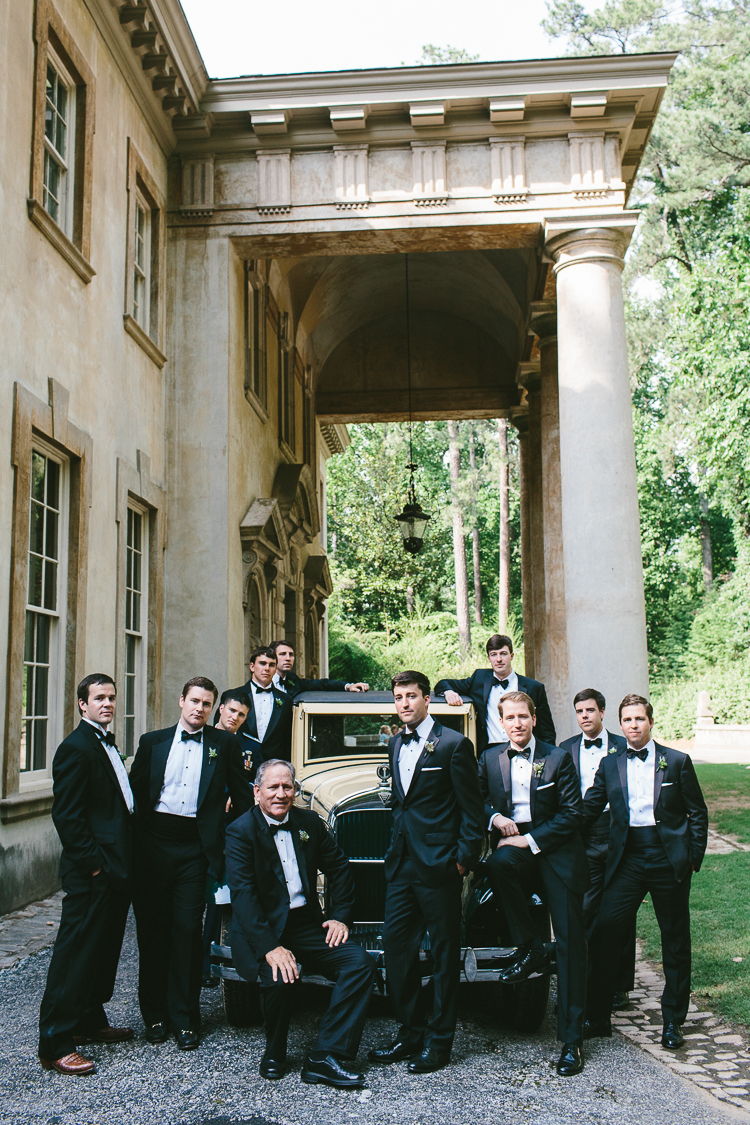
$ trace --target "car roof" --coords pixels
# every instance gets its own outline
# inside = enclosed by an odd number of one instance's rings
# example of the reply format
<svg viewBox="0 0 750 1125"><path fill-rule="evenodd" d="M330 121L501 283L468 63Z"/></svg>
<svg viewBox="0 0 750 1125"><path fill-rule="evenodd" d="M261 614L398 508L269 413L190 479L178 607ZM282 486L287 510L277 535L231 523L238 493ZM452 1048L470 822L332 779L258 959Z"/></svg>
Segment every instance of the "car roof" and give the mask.
<svg viewBox="0 0 750 1125"><path fill-rule="evenodd" d="M386 704L390 710L394 706L393 692L389 691L349 692L345 691L306 691L295 696L293 701L295 706L301 703L343 703L381 705ZM467 696L462 696L463 703L472 703L471 698ZM443 700L443 695L431 697L437 700Z"/></svg>

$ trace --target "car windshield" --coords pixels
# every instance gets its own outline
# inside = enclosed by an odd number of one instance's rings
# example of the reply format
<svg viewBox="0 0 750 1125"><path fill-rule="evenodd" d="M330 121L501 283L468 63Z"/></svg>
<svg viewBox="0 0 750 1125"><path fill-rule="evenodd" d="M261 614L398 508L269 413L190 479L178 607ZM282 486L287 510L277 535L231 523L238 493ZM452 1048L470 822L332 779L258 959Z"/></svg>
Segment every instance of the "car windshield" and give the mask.
<svg viewBox="0 0 750 1125"><path fill-rule="evenodd" d="M401 726L395 713L361 714L310 714L309 721L308 759L370 755L377 756L387 756L388 740L400 731ZM464 715L447 716L441 715L439 720L441 724L462 733L464 729Z"/></svg>

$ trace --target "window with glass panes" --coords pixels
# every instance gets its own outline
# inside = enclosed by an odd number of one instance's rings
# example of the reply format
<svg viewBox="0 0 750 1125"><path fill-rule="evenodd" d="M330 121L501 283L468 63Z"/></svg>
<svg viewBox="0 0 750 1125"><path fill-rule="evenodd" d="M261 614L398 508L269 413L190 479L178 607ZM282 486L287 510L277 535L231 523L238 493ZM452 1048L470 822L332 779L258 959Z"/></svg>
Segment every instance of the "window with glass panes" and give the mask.
<svg viewBox="0 0 750 1125"><path fill-rule="evenodd" d="M134 225L133 296L133 317L144 329L148 330L149 311L151 211L139 192L136 197Z"/></svg>
<svg viewBox="0 0 750 1125"><path fill-rule="evenodd" d="M147 549L148 527L146 513L129 507L127 513L125 639L125 748L128 758L134 754L137 736L142 728L145 717L145 654L147 619Z"/></svg>
<svg viewBox="0 0 750 1125"><path fill-rule="evenodd" d="M40 450L33 449L31 456L31 480L27 602L25 624L23 689L23 714L20 753L20 769L23 774L47 769L51 727L56 709L56 694L60 680L60 664L58 651L60 617L64 607L64 597L60 588L63 532L62 519L63 465Z"/></svg>
<svg viewBox="0 0 750 1125"><path fill-rule="evenodd" d="M72 232L72 199L75 133L75 86L55 59L47 62L46 86L43 191L43 206L52 218L68 235Z"/></svg>

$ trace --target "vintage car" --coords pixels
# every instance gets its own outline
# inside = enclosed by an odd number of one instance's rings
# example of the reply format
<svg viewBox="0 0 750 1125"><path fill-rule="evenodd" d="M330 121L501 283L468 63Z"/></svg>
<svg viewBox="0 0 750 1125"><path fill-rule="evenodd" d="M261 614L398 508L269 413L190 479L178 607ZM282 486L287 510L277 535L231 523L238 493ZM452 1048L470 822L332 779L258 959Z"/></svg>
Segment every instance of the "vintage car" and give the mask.
<svg viewBox="0 0 750 1125"><path fill-rule="evenodd" d="M388 967L383 957L382 936L386 887L383 867L392 832L391 792L387 745L393 724L398 724L392 693L371 691L367 693L307 692L295 698L292 747L292 759L298 779L297 804L319 813L353 865L355 882L355 917L350 937L371 952L378 965L376 985L380 993L387 993ZM549 976L541 975L514 986L499 984L499 973L516 952L509 941L501 905L496 901L482 863L464 881L462 900L462 924L461 981L495 992L484 1006L521 1030L536 1031L545 1017L549 991ZM213 945L212 975L221 978L226 1016L230 1024L243 1027L260 1019L257 985L242 981L231 963L231 950L228 945L231 907L225 907L221 943ZM430 714L443 724L466 735L476 744L474 706L468 698L459 706L449 706L440 696L430 703ZM536 893L533 898L541 936L547 942L550 936L548 912ZM425 936L421 952L424 980L428 983L431 971L429 937ZM318 889L323 905L326 897L325 879L321 874ZM305 976L302 965L303 979L327 985L323 978Z"/></svg>

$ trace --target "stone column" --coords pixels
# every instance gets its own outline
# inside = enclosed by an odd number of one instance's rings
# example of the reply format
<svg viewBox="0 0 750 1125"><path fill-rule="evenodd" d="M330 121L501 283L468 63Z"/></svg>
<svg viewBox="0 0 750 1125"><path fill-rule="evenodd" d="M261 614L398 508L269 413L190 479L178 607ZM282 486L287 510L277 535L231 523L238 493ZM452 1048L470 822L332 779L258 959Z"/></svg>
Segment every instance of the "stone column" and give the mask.
<svg viewBox="0 0 750 1125"><path fill-rule="evenodd" d="M568 644L566 628L564 567L562 533L557 336L557 309L555 299L531 303L529 326L537 336L540 356L540 408L544 578L546 621L547 677L545 683L554 721L560 738L567 737L570 702L568 664Z"/></svg>
<svg viewBox="0 0 750 1125"><path fill-rule="evenodd" d="M630 389L621 274L629 230L597 228L565 231L550 238L546 246L555 263L557 285L561 501L562 539L570 698L580 688L595 686L607 697L610 729L615 726L618 702L628 692L648 692L648 666L640 530Z"/></svg>
<svg viewBox="0 0 750 1125"><path fill-rule="evenodd" d="M528 417L526 409L520 408L513 412L511 420L518 432L520 457L519 474L521 541L522 601L524 636L525 671L528 676L534 678L533 615L533 596L532 587L529 508Z"/></svg>
<svg viewBox="0 0 750 1125"><path fill-rule="evenodd" d="M527 442L529 553L532 611L532 635L534 678L547 682L548 668L546 607L544 560L544 526L543 521L540 370L538 362L524 362L519 365L517 380L527 391L528 407L528 429ZM528 652L529 643L528 639L525 646Z"/></svg>

